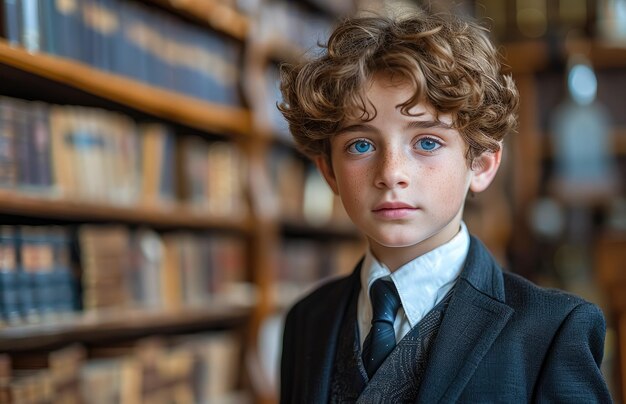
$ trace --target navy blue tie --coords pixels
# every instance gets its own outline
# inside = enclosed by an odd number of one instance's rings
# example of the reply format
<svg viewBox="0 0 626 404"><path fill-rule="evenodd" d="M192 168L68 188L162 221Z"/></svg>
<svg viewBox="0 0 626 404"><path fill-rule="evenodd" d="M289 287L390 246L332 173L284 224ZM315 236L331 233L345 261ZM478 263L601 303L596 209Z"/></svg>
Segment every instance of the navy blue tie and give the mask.
<svg viewBox="0 0 626 404"><path fill-rule="evenodd" d="M392 282L377 279L372 285L370 291L370 297L372 304L373 315L371 329L364 342L362 357L365 368L370 379L385 359L394 348L396 344L394 326L394 320L401 303L397 290Z"/></svg>

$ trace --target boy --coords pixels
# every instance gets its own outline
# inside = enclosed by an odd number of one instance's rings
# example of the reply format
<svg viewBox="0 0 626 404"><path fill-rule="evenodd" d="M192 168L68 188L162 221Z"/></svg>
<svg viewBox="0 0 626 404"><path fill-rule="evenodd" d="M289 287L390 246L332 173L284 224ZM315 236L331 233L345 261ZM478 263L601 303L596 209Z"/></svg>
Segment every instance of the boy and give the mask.
<svg viewBox="0 0 626 404"><path fill-rule="evenodd" d="M608 390L600 372L605 330L604 318L598 307L560 291L544 290L515 275L502 271L481 242L470 236L461 218L467 191L480 192L488 187L500 165L502 137L515 127L518 93L511 78L501 74L496 52L481 27L455 18L422 14L395 20L383 17L357 18L343 22L330 37L326 52L317 59L282 70L283 113L301 150L312 158L334 192L339 195L350 218L368 239L369 250L351 275L325 284L292 307L286 319L281 368L281 403L362 402L566 402L611 402Z"/></svg>

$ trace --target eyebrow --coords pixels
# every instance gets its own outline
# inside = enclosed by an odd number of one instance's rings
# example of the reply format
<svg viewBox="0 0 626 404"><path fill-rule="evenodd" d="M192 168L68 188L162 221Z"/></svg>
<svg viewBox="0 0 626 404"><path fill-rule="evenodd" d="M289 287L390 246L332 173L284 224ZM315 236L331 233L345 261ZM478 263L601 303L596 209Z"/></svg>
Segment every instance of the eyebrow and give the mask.
<svg viewBox="0 0 626 404"><path fill-rule="evenodd" d="M454 128L450 125L440 121L430 120L426 120L424 121L413 121L409 122L406 126L407 129L429 129L433 128L448 129Z"/></svg>
<svg viewBox="0 0 626 404"><path fill-rule="evenodd" d="M445 129L452 129L452 126L443 122L434 120L416 120L414 121L408 122L404 129L430 129L434 128ZM366 124L352 124L354 125L349 125L340 129L338 133L355 132L376 132L379 130L372 125Z"/></svg>

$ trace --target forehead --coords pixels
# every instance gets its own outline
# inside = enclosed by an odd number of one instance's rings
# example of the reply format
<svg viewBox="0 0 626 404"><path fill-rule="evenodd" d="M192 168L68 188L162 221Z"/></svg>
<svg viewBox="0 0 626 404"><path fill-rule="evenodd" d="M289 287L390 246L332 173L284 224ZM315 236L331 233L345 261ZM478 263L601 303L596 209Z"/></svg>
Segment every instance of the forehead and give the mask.
<svg viewBox="0 0 626 404"><path fill-rule="evenodd" d="M440 112L420 93L411 81L397 74L383 73L376 73L362 91L362 103L352 111L348 111L347 118L345 124L375 121L391 115L409 120L440 122L451 127L453 122L452 115Z"/></svg>

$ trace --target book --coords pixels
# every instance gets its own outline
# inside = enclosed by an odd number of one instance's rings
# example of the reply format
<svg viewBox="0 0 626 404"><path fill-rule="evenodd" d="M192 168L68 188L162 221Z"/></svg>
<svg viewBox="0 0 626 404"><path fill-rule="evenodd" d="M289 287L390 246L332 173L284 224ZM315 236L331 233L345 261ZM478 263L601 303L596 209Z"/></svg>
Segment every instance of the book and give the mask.
<svg viewBox="0 0 626 404"><path fill-rule="evenodd" d="M49 372L52 382L54 398L52 402L67 403L80 403L84 400L80 387L80 370L86 358L86 352L85 348L78 344L74 344L61 349L54 351L49 354L48 364Z"/></svg>
<svg viewBox="0 0 626 404"><path fill-rule="evenodd" d="M82 279L83 309L88 310L99 310L109 308L118 308L127 307L130 302L130 295L126 278L130 262L129 243L129 231L125 226L109 225L102 226L90 225L83 225L78 230L78 234L80 253L80 260L82 271Z"/></svg>
<svg viewBox="0 0 626 404"><path fill-rule="evenodd" d="M124 382L122 379L123 368L128 358L123 357L117 357L113 358L108 358L90 359L81 366L79 375L81 395L83 399L92 404L100 404L121 403L121 393Z"/></svg>
<svg viewBox="0 0 626 404"><path fill-rule="evenodd" d="M161 270L163 266L164 254L164 248L163 241L160 235L153 230L145 228L141 228L131 234L130 251L131 249L131 259L127 278L133 302L137 307L152 308L163 308L162 295L162 283Z"/></svg>
<svg viewBox="0 0 626 404"><path fill-rule="evenodd" d="M17 174L18 165L16 151L16 140L17 136L16 129L14 102L12 98L4 97L0 97L0 188L12 189L16 187L18 179Z"/></svg>
<svg viewBox="0 0 626 404"><path fill-rule="evenodd" d="M28 288L32 291L34 310L39 318L49 318L56 310L55 297L56 293L53 273L54 269L54 255L52 242L48 236L47 228L38 226L19 226L20 244L21 269L23 273L24 279L28 286L22 285L23 288Z"/></svg>
<svg viewBox="0 0 626 404"><path fill-rule="evenodd" d="M197 136L185 136L181 142L179 163L183 166L179 169L183 173L181 181L181 194L182 198L191 209L201 211L208 209L208 193L209 179L209 145L207 141Z"/></svg>
<svg viewBox="0 0 626 404"><path fill-rule="evenodd" d="M111 203L122 205L130 205L134 204L138 201L141 194L141 156L140 141L136 123L130 118L120 114L112 114L109 118L109 126L108 137L112 145L110 150L107 155L109 160L107 172L109 173L111 182L110 183L111 187L107 190Z"/></svg>
<svg viewBox="0 0 626 404"><path fill-rule="evenodd" d="M9 388L10 404L26 403L47 403L54 402L54 394L52 378L50 372L44 369L28 369L24 370L13 370Z"/></svg>
<svg viewBox="0 0 626 404"><path fill-rule="evenodd" d="M273 186L275 190L274 192L278 197L277 203L282 217L289 220L301 221L303 217L304 195L304 187L306 175L306 165L304 161L296 156L292 152L281 149L277 149L272 151L268 162Z"/></svg>
<svg viewBox="0 0 626 404"><path fill-rule="evenodd" d="M28 133L29 139L28 144L30 149L28 154L31 167L29 170L31 174L28 185L39 192L48 192L53 183L52 177L51 156L51 143L49 119L48 105L41 102L32 102L28 104Z"/></svg>
<svg viewBox="0 0 626 404"><path fill-rule="evenodd" d="M168 234L163 237L164 254L162 263L161 274L161 291L163 299L163 304L166 309L179 308L183 305L183 295L181 273L181 254L179 240L176 234Z"/></svg>
<svg viewBox="0 0 626 404"><path fill-rule="evenodd" d="M0 354L0 403L10 403L12 399L11 394L11 376L12 378L11 359L8 354Z"/></svg>
<svg viewBox="0 0 626 404"><path fill-rule="evenodd" d="M213 215L223 217L245 217L247 210L243 190L243 175L246 171L245 162L236 146L231 143L218 141L210 143L208 162L209 179L207 200L208 198L208 212Z"/></svg>
<svg viewBox="0 0 626 404"><path fill-rule="evenodd" d="M52 153L52 168L55 187L59 196L69 199L77 198L79 196L78 183L78 174L75 169L74 160L74 154L71 139L71 134L73 130L74 120L73 115L67 107L55 106L50 107L50 129Z"/></svg>
<svg viewBox="0 0 626 404"><path fill-rule="evenodd" d="M61 315L74 312L78 306L77 302L78 298L77 283L75 274L72 266L71 255L72 242L67 227L56 226L47 228L48 235L47 235L53 251L53 270L51 276L52 291L51 302L54 314Z"/></svg>
<svg viewBox="0 0 626 404"><path fill-rule="evenodd" d="M36 52L41 50L41 40L40 25L39 18L40 20L39 0L21 0L21 21L22 25L21 36L21 44L27 51Z"/></svg>
<svg viewBox="0 0 626 404"><path fill-rule="evenodd" d="M212 294L211 285L212 279L211 274L212 270L209 259L210 255L205 245L208 241L209 235L196 235L188 233L180 233L178 236L178 241L180 245L180 263L181 283L184 301L187 306L201 306L209 303Z"/></svg>
<svg viewBox="0 0 626 404"><path fill-rule="evenodd" d="M42 3L50 3L42 9L46 13L43 18L47 22L49 39L47 38L45 50L55 55L70 58L76 60L81 60L82 44L83 36L81 31L80 18L80 4L78 0L49 0Z"/></svg>
<svg viewBox="0 0 626 404"><path fill-rule="evenodd" d="M22 22L20 17L21 15L21 8L22 4L21 0L4 0L2 11L3 19L2 23L3 27L3 33L8 42L12 47L21 44L21 39Z"/></svg>
<svg viewBox="0 0 626 404"><path fill-rule="evenodd" d="M236 294L238 286L246 282L248 278L246 257L245 240L240 237L223 234L218 235L210 235L207 240L210 259L211 290L213 294L222 298L237 298Z"/></svg>
<svg viewBox="0 0 626 404"><path fill-rule="evenodd" d="M83 0L80 5L80 11L81 23L84 28L86 42L91 46L86 46L85 61L89 64L101 70L110 71L113 64L111 59L112 53L110 49L113 44L113 38L117 29L119 29L119 16L111 10L107 8L101 0Z"/></svg>
<svg viewBox="0 0 626 404"><path fill-rule="evenodd" d="M147 82L149 64L149 58L147 48L147 43L149 40L149 32L142 19L145 12L141 5L134 2L119 2L120 7L122 26L125 44L125 57L132 58L132 64L129 59L122 65L124 74L141 81Z"/></svg>
<svg viewBox="0 0 626 404"><path fill-rule="evenodd" d="M15 226L0 226L0 318L2 323L14 324L19 322L21 318L21 314L19 304L19 297L17 267L17 238Z"/></svg>
<svg viewBox="0 0 626 404"><path fill-rule="evenodd" d="M174 134L165 125L157 124L149 124L140 126L139 130L142 144L141 150L142 170L141 168L142 184L142 188L141 199L144 204L151 205L156 205L171 204L176 198L176 164L174 160L176 155Z"/></svg>
<svg viewBox="0 0 626 404"><path fill-rule="evenodd" d="M15 136L15 149L17 165L17 186L26 190L32 189L31 184L33 175L30 155L32 138L29 131L29 115L28 102L16 99L12 99L11 103L13 108L13 129Z"/></svg>
<svg viewBox="0 0 626 404"><path fill-rule="evenodd" d="M76 184L82 199L90 201L97 201L106 200L105 176L103 160L107 142L106 127L99 125L99 115L96 110L76 107L72 129L65 137L65 141L73 158L73 163L76 174Z"/></svg>
<svg viewBox="0 0 626 404"><path fill-rule="evenodd" d="M239 369L241 362L241 340L236 333L229 331L222 331L177 337L177 344L191 353L196 359L195 369L192 375L192 385L196 402L206 403L213 402L228 402L229 398L236 400L232 402L249 402L244 395L237 395L239 387Z"/></svg>

